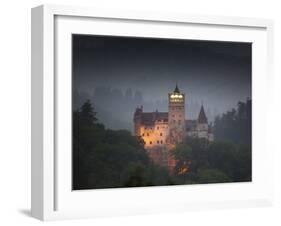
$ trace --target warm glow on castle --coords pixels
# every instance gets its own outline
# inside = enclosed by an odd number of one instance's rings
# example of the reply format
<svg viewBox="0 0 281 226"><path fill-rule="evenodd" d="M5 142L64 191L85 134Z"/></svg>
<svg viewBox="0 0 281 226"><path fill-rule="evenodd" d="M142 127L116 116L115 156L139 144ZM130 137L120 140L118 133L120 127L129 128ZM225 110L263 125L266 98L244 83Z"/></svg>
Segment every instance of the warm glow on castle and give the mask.
<svg viewBox="0 0 281 226"><path fill-rule="evenodd" d="M158 112L157 110L154 112L143 112L143 106L136 108L134 116L134 129L135 135L142 138L144 142L144 145L151 159L157 164L167 167L172 171L176 163L171 153L176 144L182 142L184 138L189 136L192 137L204 138L210 141L213 141L213 135L210 130L210 127L202 104L197 120L187 120L185 113L185 94L180 92L180 91L177 85L174 92L168 94L168 112Z"/></svg>

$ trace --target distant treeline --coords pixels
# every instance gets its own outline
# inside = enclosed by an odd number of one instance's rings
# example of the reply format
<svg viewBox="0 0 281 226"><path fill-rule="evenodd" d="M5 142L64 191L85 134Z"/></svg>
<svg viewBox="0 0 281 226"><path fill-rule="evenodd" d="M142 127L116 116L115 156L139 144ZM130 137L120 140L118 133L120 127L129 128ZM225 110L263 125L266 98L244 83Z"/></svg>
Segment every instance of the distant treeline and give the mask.
<svg viewBox="0 0 281 226"><path fill-rule="evenodd" d="M92 95L86 92L79 92L76 90L73 91L73 109L76 110L80 108L84 104L86 100L90 100L93 103L95 103L95 109L98 113L99 121L103 123L107 128L116 129L126 129L132 131L133 125L133 115L135 110L137 106L144 105L144 111L155 111L155 110L168 112L168 105L167 94L165 94L162 100L144 100L142 92L138 90L133 90L129 88L124 91L120 89L108 87L101 87L94 88ZM187 114L189 119L197 119L201 105L200 100L199 102L189 98L186 100L186 104ZM209 121L213 121L214 117L217 113L217 109L211 109L205 106L206 114Z"/></svg>
<svg viewBox="0 0 281 226"><path fill-rule="evenodd" d="M229 113L223 115L214 122L215 135L219 140L210 143L204 139L187 138L180 144L175 149L173 153L177 163L174 174L169 174L167 169L153 164L150 160L144 147L142 140L131 135L130 131L124 130L114 130L106 129L103 124L99 123L96 113L90 101L86 101L81 108L73 112L73 189L109 188L118 187L145 186L187 184L228 182L243 181L251 181L251 148L250 137L240 140L238 135L234 136L233 133L225 131L224 138L220 137L218 131L225 129L239 131L235 129L243 126L239 124L244 122L243 129L249 130L250 123L245 123L249 120L251 120L250 116L242 110L252 105L249 100L245 103L240 102L232 120L226 120L227 126L221 123ZM249 136L249 132L248 134L240 134L240 136Z"/></svg>

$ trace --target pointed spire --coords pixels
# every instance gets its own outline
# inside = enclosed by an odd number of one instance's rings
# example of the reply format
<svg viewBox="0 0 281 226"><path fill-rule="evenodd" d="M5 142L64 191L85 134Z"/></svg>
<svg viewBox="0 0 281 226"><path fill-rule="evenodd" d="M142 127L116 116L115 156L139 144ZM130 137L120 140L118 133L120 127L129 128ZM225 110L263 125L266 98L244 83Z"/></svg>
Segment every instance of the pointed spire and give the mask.
<svg viewBox="0 0 281 226"><path fill-rule="evenodd" d="M208 122L204 109L203 105L201 105L201 107L198 118L198 123L199 123L203 124L208 123Z"/></svg>
<svg viewBox="0 0 281 226"><path fill-rule="evenodd" d="M176 85L174 92L175 93L180 93L180 91L177 84Z"/></svg>

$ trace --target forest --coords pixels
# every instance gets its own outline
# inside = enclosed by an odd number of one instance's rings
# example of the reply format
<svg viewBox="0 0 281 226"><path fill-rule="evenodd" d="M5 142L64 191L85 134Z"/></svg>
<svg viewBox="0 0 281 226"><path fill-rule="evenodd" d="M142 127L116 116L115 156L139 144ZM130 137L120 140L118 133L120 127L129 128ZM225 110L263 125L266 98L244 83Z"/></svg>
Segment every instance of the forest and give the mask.
<svg viewBox="0 0 281 226"><path fill-rule="evenodd" d="M119 88L115 88L108 86L98 86L92 91L85 92L76 90L73 91L73 108L76 109L80 108L88 99L94 104L95 110L98 114L99 122L104 124L106 128L110 128L116 130L121 129L125 129L131 131L133 126L132 115L134 114L136 107L143 105L145 107L145 111L155 111L157 106L157 111L167 111L168 101L166 94L163 98L157 98L157 100L145 98L143 92L137 89L127 88L123 90ZM197 118L200 110L201 105L200 101L191 99L191 97L189 97L187 105L187 114L189 118ZM214 121L214 116L218 114L217 104L212 101L212 108L209 108L206 102L205 108L207 117L210 121ZM221 112L225 112L222 109Z"/></svg>
<svg viewBox="0 0 281 226"><path fill-rule="evenodd" d="M152 186L169 185L194 184L210 183L241 182L251 181L252 177L251 128L251 100L247 99L246 102L239 102L236 108L221 115L216 117L213 126L215 141L209 143L206 139L201 139L188 137L172 151L177 163L173 174L169 174L166 168L154 164L150 160L147 154L142 140L132 135L130 131L126 130L117 130L107 129L99 120L99 113L95 110L94 106L89 100L84 103L81 108L73 111L73 140L72 185L74 190L83 189L113 188L124 187Z"/></svg>

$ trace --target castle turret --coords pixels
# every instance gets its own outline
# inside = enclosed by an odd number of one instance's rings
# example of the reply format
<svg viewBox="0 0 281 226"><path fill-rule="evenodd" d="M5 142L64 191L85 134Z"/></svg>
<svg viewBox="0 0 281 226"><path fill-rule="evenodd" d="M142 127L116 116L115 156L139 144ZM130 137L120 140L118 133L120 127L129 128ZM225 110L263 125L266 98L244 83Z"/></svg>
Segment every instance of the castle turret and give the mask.
<svg viewBox="0 0 281 226"><path fill-rule="evenodd" d="M208 124L208 122L204 109L203 105L201 105L201 107L198 118L198 123L201 124Z"/></svg>
<svg viewBox="0 0 281 226"><path fill-rule="evenodd" d="M197 123L197 129L198 137L200 138L204 138L208 139L209 129L208 120L205 113L203 105L201 105L201 108L198 116Z"/></svg>
<svg viewBox="0 0 281 226"><path fill-rule="evenodd" d="M168 94L169 103L168 112L168 121L169 129L170 143L175 144L182 141L185 135L185 94L181 93L177 85L176 86L174 92Z"/></svg>

